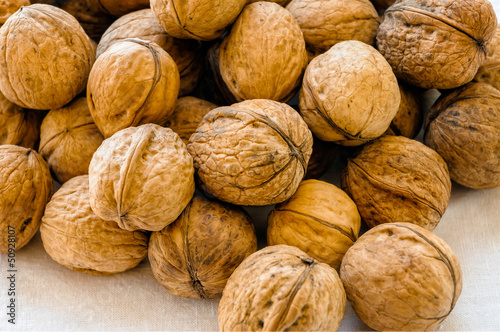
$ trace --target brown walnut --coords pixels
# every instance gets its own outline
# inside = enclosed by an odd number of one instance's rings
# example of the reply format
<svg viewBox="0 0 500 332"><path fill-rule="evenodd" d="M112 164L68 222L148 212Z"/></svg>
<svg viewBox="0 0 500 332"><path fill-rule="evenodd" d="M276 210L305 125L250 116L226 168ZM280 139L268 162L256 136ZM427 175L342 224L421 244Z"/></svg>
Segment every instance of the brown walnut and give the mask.
<svg viewBox="0 0 500 332"><path fill-rule="evenodd" d="M132 232L120 229L114 221L107 221L100 218L92 211L90 204L88 175L82 175L71 179L62 185L47 205L40 229L43 245L48 254L57 262L73 270L90 274L105 275L122 272L136 266L147 256L148 236L145 232L136 231Z"/></svg>
<svg viewBox="0 0 500 332"><path fill-rule="evenodd" d="M457 87L467 83L473 79L479 67L485 58L497 24L496 16L491 3L487 0L470 1L466 0L398 0L389 8L385 12L377 34L376 41L379 50L391 65L397 77L406 81L411 84L424 88L448 89Z"/></svg>
<svg viewBox="0 0 500 332"><path fill-rule="evenodd" d="M195 196L177 220L163 229L152 233L149 245L148 256L154 276L170 293L179 296L193 298L209 298L219 296L222 292L227 280L237 266L248 256L257 250L257 240L252 222L249 215L242 209L238 207L199 196Z"/></svg>
<svg viewBox="0 0 500 332"><path fill-rule="evenodd" d="M37 231L47 203L53 192L53 184L48 165L42 157L34 150L14 145L0 145L0 188L3 188L0 192L0 255L9 252L9 237L15 236L15 250L17 251L27 244Z"/></svg>
<svg viewBox="0 0 500 332"><path fill-rule="evenodd" d="M491 188L500 186L500 91L485 83L470 83L455 90L443 94L431 108L426 119L424 143L438 152L448 165L451 179L460 184L475 189Z"/></svg>
<svg viewBox="0 0 500 332"><path fill-rule="evenodd" d="M493 37L490 47L490 49L484 61L479 68L474 78L475 81L483 83L487 83L500 90L500 26L498 26Z"/></svg>
<svg viewBox="0 0 500 332"><path fill-rule="evenodd" d="M0 26L4 24L8 18L23 6L28 6L31 4L29 0L0 0Z"/></svg>
<svg viewBox="0 0 500 332"><path fill-rule="evenodd" d="M229 279L219 304L218 318L219 326L222 332L227 331L336 331L343 316L346 297L342 283L336 271L328 265L317 261L296 247L284 245L275 245L266 247L250 255L234 272Z"/></svg>
<svg viewBox="0 0 500 332"><path fill-rule="evenodd" d="M231 106L216 108L207 114L189 140L188 149L193 157L196 170L207 191L221 200L240 205L267 205L282 202L294 193L305 174L312 147L312 136L306 124L295 110L286 104L270 100L257 100L243 101Z"/></svg>
<svg viewBox="0 0 500 332"><path fill-rule="evenodd" d="M366 145L356 157L348 160L348 163L342 174L342 189L346 191L356 204L363 221L371 228L381 223L399 222L407 222L416 224L430 231L436 227L447 207L451 192L451 182L446 163L437 153L420 142L401 136L384 136Z"/></svg>
<svg viewBox="0 0 500 332"><path fill-rule="evenodd" d="M284 7L289 3L290 3L291 0L265 0L263 1L273 2L274 2ZM261 1L263 0L247 0L247 4L249 4L255 2Z"/></svg>
<svg viewBox="0 0 500 332"><path fill-rule="evenodd" d="M462 289L462 277L459 261L445 241L434 234L416 225L407 223L390 223L375 227L363 234L347 252L342 262L340 274L349 301L359 318L370 327L379 331L429 331L442 322L454 308Z"/></svg>
<svg viewBox="0 0 500 332"><path fill-rule="evenodd" d="M423 119L423 115L421 107L421 91L417 88L401 81L398 81L401 97L400 105L396 115L393 119L386 133L390 135L401 135L410 138L414 138L419 132L422 126Z"/></svg>

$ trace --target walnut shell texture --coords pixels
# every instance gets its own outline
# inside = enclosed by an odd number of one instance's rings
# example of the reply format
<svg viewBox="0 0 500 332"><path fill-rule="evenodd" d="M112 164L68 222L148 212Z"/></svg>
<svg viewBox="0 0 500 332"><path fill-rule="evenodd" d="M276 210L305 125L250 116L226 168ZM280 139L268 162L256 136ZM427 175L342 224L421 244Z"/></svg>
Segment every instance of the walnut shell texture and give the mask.
<svg viewBox="0 0 500 332"><path fill-rule="evenodd" d="M296 190L306 171L312 148L312 136L306 124L295 110L288 105L270 100L249 100L229 106L216 108L207 114L189 141L188 149L193 157L197 173L209 193L224 201L240 205L267 205L282 202L291 196Z"/></svg>
<svg viewBox="0 0 500 332"><path fill-rule="evenodd" d="M363 220L371 227L384 223L393 222L407 222L416 224L430 231L436 227L447 207L451 192L451 182L446 163L437 153L420 142L401 136L385 136L366 145L360 153L355 158L348 160L347 166L342 173L342 189L346 191L356 204Z"/></svg>
<svg viewBox="0 0 500 332"><path fill-rule="evenodd" d="M154 123L163 125L172 113L179 92L180 78L177 66L170 55L155 43L133 38L114 43L96 60L89 77L87 89L87 99L92 116L97 126L106 139L121 129L148 123Z"/></svg>
<svg viewBox="0 0 500 332"><path fill-rule="evenodd" d="M450 89L466 84L473 79L479 67L485 58L497 25L497 19L491 3L487 0L468 1L464 0L399 0L386 10L377 34L376 41L378 48L390 64L397 77L411 84L424 88Z"/></svg>
<svg viewBox="0 0 500 332"><path fill-rule="evenodd" d="M389 128L386 132L386 134L404 136L410 138L414 138L419 132L422 126L423 118L421 96L421 91L417 88L401 81L398 81L401 97L401 102L397 114L393 119Z"/></svg>
<svg viewBox="0 0 500 332"><path fill-rule="evenodd" d="M5 23L8 18L23 6L28 6L31 4L29 0L0 0L0 26Z"/></svg>
<svg viewBox="0 0 500 332"><path fill-rule="evenodd" d="M345 192L333 185L323 181L313 180L304 180L293 196L286 201L275 206L268 217L267 241L269 245L284 244L297 247L320 262L326 263L338 270L343 257L347 250L357 239L361 224L361 218L355 204Z"/></svg>
<svg viewBox="0 0 500 332"><path fill-rule="evenodd" d="M85 89L90 70L95 59L95 52L90 39L75 18L63 10L50 5L35 4L30 6L23 7L9 18L0 31L0 88L5 97L24 108L47 110L61 107L69 102L77 95Z"/></svg>
<svg viewBox="0 0 500 332"><path fill-rule="evenodd" d="M54 177L59 183L63 183L76 176L88 174L89 165L93 155L102 143L104 139L101 133L95 124L89 110L86 97L79 97L63 108L52 110L47 114L42 123L40 131L40 142L39 153L46 159Z"/></svg>
<svg viewBox="0 0 500 332"><path fill-rule="evenodd" d="M179 95L184 95L188 94L193 90L201 75L202 71L202 66L201 45L198 41L186 39L178 39L168 35L158 23L151 9L143 9L125 15L116 20L105 32L99 42L97 49L96 57L98 57L113 43L129 38L137 38L153 42L157 44L169 54L177 65L180 76L180 86Z"/></svg>
<svg viewBox="0 0 500 332"><path fill-rule="evenodd" d="M146 124L141 126L124 129L104 141L94 154L89 167L90 197L90 203L94 212L103 219L116 221L120 228L131 231L138 230L158 231L174 221L188 204L194 193L194 174L193 161L180 137L170 129L153 124Z"/></svg>
<svg viewBox="0 0 500 332"><path fill-rule="evenodd" d="M267 246L249 256L234 272L229 279L224 291L219 305L218 320L221 331L336 331L343 316L346 297L341 281L336 271L328 265L315 260L296 247L284 245Z"/></svg>
<svg viewBox="0 0 500 332"><path fill-rule="evenodd" d="M303 73L308 63L308 58L303 35L298 24L291 13L276 3L262 1L247 5L233 25L229 34L224 38L220 47L219 64L221 76L230 91L238 101L253 99L270 99L285 102L291 99L299 88Z"/></svg>
<svg viewBox="0 0 500 332"><path fill-rule="evenodd" d="M247 0L221 0L217 1L207 0L151 0L151 7L158 21L164 30L173 37L185 39L209 40L213 40L222 35L226 27L233 23L245 5Z"/></svg>
<svg viewBox="0 0 500 332"><path fill-rule="evenodd" d="M301 114L313 133L320 139L350 146L363 144L380 136L387 130L393 118L397 114L401 99L397 80L386 60L371 46L359 41L344 41L333 46L330 50L311 61L305 72L300 95L299 106Z"/></svg>
<svg viewBox="0 0 500 332"><path fill-rule="evenodd" d="M56 192L47 206L40 229L43 245L48 254L57 262L73 270L90 274L105 275L122 272L136 266L147 256L148 236L145 232L136 231L132 232L120 229L114 221L107 221L100 218L93 212L90 205L89 186L89 175L82 175L71 179L62 185L60 189Z"/></svg>
<svg viewBox="0 0 500 332"><path fill-rule="evenodd" d="M19 250L28 243L37 231L46 206L53 192L53 184L48 165L42 157L34 150L14 145L0 145L0 188L3 188L0 192L0 254L8 253L9 236L14 228L15 239L15 250Z"/></svg>
<svg viewBox="0 0 500 332"><path fill-rule="evenodd" d="M361 236L345 255L340 271L340 275L349 301L360 319L371 328L381 331L430 331L446 318L454 308L462 289L462 276L459 262L452 250L443 240L431 232L413 224L403 223L390 223L375 227Z"/></svg>
<svg viewBox="0 0 500 332"><path fill-rule="evenodd" d="M150 4L150 0L91 0L94 4L94 6L100 8L101 10L114 16L122 16L128 13L139 10L147 8Z"/></svg>
<svg viewBox="0 0 500 332"><path fill-rule="evenodd" d="M489 51L484 61L479 68L474 78L475 81L483 83L487 83L500 90L500 26L498 26L492 40Z"/></svg>
<svg viewBox="0 0 500 332"><path fill-rule="evenodd" d="M252 222L249 215L242 209L238 207L199 196L195 196L177 220L160 231L153 232L151 236L148 255L155 278L171 293L178 296L193 298L209 298L219 296L234 270L244 259L257 250L257 240Z"/></svg>
<svg viewBox="0 0 500 332"><path fill-rule="evenodd" d="M442 95L431 108L427 116L424 140L425 144L438 152L448 165L451 179L464 186L476 189L494 188L500 186L500 91L485 83L471 83Z"/></svg>

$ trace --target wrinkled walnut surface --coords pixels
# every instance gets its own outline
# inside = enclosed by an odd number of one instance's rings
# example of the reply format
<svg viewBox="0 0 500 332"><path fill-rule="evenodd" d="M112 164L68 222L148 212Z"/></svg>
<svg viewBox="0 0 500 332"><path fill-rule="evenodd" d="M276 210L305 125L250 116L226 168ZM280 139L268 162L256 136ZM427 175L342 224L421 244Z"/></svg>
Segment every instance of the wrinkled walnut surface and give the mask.
<svg viewBox="0 0 500 332"><path fill-rule="evenodd" d="M318 262L297 248L285 245L275 245L266 247L249 256L234 272L229 279L224 291L219 305L218 320L221 331L336 331L343 316L345 303L345 292L337 272L327 264Z"/></svg>
<svg viewBox="0 0 500 332"><path fill-rule="evenodd" d="M340 274L349 301L360 319L369 326L380 331L430 331L449 315L456 303L462 288L462 276L459 262L449 246L436 235L414 224L402 223L392 223L378 226L363 234L347 252L342 263Z"/></svg>
<svg viewBox="0 0 500 332"><path fill-rule="evenodd" d="M121 272L133 268L147 256L148 237L146 233L137 231L131 232L120 229L114 221L107 221L100 218L92 211L89 198L89 184L87 175L82 175L71 179L61 186L47 205L40 229L43 245L48 254L57 262L73 270L90 274L105 275Z"/></svg>
<svg viewBox="0 0 500 332"><path fill-rule="evenodd" d="M0 26L5 23L7 19L21 7L24 6L29 6L31 1L27 0L0 0Z"/></svg>
<svg viewBox="0 0 500 332"><path fill-rule="evenodd" d="M474 78L475 81L483 83L487 83L491 85L497 89L500 89L500 26L498 26L493 37L490 47L489 51L485 59L479 68Z"/></svg>

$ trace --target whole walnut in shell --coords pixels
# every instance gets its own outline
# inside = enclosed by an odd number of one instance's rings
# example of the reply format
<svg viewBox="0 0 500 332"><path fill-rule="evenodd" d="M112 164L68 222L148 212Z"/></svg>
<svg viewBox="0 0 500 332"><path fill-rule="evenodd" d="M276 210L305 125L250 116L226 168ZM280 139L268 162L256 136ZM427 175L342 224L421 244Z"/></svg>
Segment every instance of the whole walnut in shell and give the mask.
<svg viewBox="0 0 500 332"><path fill-rule="evenodd" d="M436 227L447 207L451 192L451 182L446 163L437 153L420 142L401 136L385 136L366 145L356 157L348 160L347 166L342 173L342 189L346 191L356 204L363 219L370 228L383 223L398 222L407 222L416 224L430 231Z"/></svg>
<svg viewBox="0 0 500 332"><path fill-rule="evenodd" d="M151 0L151 7L158 21L164 30L170 35L177 38L204 40L206 41L215 39L222 35L226 27L233 23L245 5L247 0L221 0L217 1L207 0Z"/></svg>
<svg viewBox="0 0 500 332"><path fill-rule="evenodd" d="M148 244L148 234L139 231L131 232L120 229L114 221L107 221L100 218L92 211L90 204L88 175L82 175L71 179L62 185L47 205L40 229L43 245L48 254L57 262L73 270L86 273L100 275L106 275L125 271L136 266L147 256Z"/></svg>
<svg viewBox="0 0 500 332"><path fill-rule="evenodd" d="M121 129L148 123L154 123L163 125L172 113L179 90L180 79L178 69L171 56L155 43L133 38L114 43L97 59L90 73L87 89L87 99L90 111L97 126L106 139Z"/></svg>
<svg viewBox="0 0 500 332"><path fill-rule="evenodd" d="M342 262L340 274L349 301L360 319L371 328L381 331L429 331L442 322L454 308L462 289L462 276L459 262L452 250L443 240L431 232L413 224L405 223L390 223L375 227L363 234L347 252Z"/></svg>
<svg viewBox="0 0 500 332"><path fill-rule="evenodd" d="M359 41L344 41L335 45L326 52L312 60L306 69L300 93L299 105L301 114L313 133L320 139L350 146L363 144L380 136L386 131L397 112L400 104L400 94L397 80L386 60L371 46Z"/></svg>
<svg viewBox="0 0 500 332"><path fill-rule="evenodd" d="M410 138L414 138L419 132L422 126L423 119L423 115L421 107L421 91L417 88L401 81L398 81L401 97L401 102L397 113L385 134L404 136Z"/></svg>
<svg viewBox="0 0 500 332"><path fill-rule="evenodd" d="M312 153L307 167L307 171L304 179L317 179L327 172L328 170L333 164L337 156L338 145L330 142L326 142L319 139L313 135L313 144Z"/></svg>
<svg viewBox="0 0 500 332"><path fill-rule="evenodd" d="M438 152L448 165L451 179L460 184L475 189L491 188L500 186L500 91L485 83L471 83L440 96L429 112L426 121L424 143Z"/></svg>
<svg viewBox="0 0 500 332"><path fill-rule="evenodd" d="M373 46L379 23L379 17L372 3L368 0L292 0L286 8L297 21L303 33L308 50L313 57L327 51L334 45L342 41L349 40L357 40Z"/></svg>
<svg viewBox="0 0 500 332"><path fill-rule="evenodd" d="M90 203L93 211L103 219L116 221L120 228L131 231L138 230L158 231L174 221L188 204L194 193L194 174L193 161L180 137L170 129L153 124L148 124L124 129L104 141L94 154L89 167L90 197Z"/></svg>
<svg viewBox="0 0 500 332"><path fill-rule="evenodd" d="M196 130L198 126L203 119L205 115L213 109L217 108L217 105L207 101L191 96L187 96L178 99L175 105L173 113L165 125L178 134L185 144L188 144L189 138Z"/></svg>
<svg viewBox="0 0 500 332"><path fill-rule="evenodd" d="M17 104L25 108L48 110L61 107L69 102L77 95L85 89L89 73L95 58L95 52L90 39L86 34L76 19L65 11L51 5L35 4L30 6L23 7L9 18L0 31L0 88L5 97Z"/></svg>
<svg viewBox="0 0 500 332"><path fill-rule="evenodd" d="M192 91L200 78L202 71L202 67L201 46L200 42L194 40L180 39L175 38L167 34L158 23L151 9L143 9L125 15L116 20L105 32L99 42L97 49L96 57L98 57L112 44L127 38L137 38L153 42L157 44L169 54L177 65L180 76L180 86L179 95L186 95Z"/></svg>
<svg viewBox="0 0 500 332"><path fill-rule="evenodd" d="M267 241L269 245L284 244L295 246L319 261L328 264L338 270L343 257L346 251L357 239L361 224L361 218L355 204L346 193L332 184L316 180L307 180L302 182L293 196L286 201L275 206L268 217Z"/></svg>
<svg viewBox="0 0 500 332"><path fill-rule="evenodd" d="M296 247L284 245L267 246L249 256L234 272L229 279L219 304L218 319L220 331L336 331L343 316L346 297L342 283L336 271L328 265L318 262Z"/></svg>
<svg viewBox="0 0 500 332"><path fill-rule="evenodd" d="M390 64L398 78L402 79L411 84L424 88L448 89L457 87L467 83L473 79L479 67L484 60L497 25L497 19L491 3L487 0L470 1L466 0L398 0L389 8L385 12L377 34L376 40L378 48Z"/></svg>
<svg viewBox="0 0 500 332"><path fill-rule="evenodd" d="M104 139L94 122L89 110L86 97L79 97L64 107L50 111L43 120L40 130L40 142L39 153L46 159L54 177L59 183L63 183L76 176L87 174L90 162L94 153L99 147Z"/></svg>
<svg viewBox="0 0 500 332"><path fill-rule="evenodd" d="M497 89L500 89L500 26L497 26L495 33L491 42L490 49L485 59L479 68L474 78L475 81L483 83L487 83L491 85Z"/></svg>
<svg viewBox="0 0 500 332"><path fill-rule="evenodd" d="M148 256L154 276L170 293L179 296L193 298L211 298L221 294L228 279L238 265L248 256L257 250L257 240L252 222L248 214L241 208L199 196L195 196L177 220L163 229L152 233L149 245Z"/></svg>
<svg viewBox="0 0 500 332"><path fill-rule="evenodd" d="M29 0L0 0L0 26L4 24L8 18L23 6L28 6L31 4Z"/></svg>
<svg viewBox="0 0 500 332"><path fill-rule="evenodd" d="M114 16L122 16L128 13L149 7L151 1L147 0L91 0L94 4L94 6L107 13Z"/></svg>
<svg viewBox="0 0 500 332"><path fill-rule="evenodd" d="M304 38L299 26L291 13L276 3L262 1L247 5L233 25L229 34L223 39L219 52L219 67L222 79L237 101L252 99L270 99L285 102L291 99L299 88L303 73L307 65L308 61Z"/></svg>
<svg viewBox="0 0 500 332"><path fill-rule="evenodd" d="M42 157L34 150L14 145L0 145L0 188L3 188L0 192L0 255L9 252L9 243L13 243L9 239L15 238L15 252L27 244L37 231L47 203L53 192L53 184L48 165Z"/></svg>
<svg viewBox="0 0 500 332"><path fill-rule="evenodd" d="M249 100L229 106L216 108L207 114L189 141L188 149L193 157L196 170L207 191L221 200L240 205L267 205L282 202L294 193L305 174L312 147L312 136L306 124L295 110L288 105L270 100Z"/></svg>

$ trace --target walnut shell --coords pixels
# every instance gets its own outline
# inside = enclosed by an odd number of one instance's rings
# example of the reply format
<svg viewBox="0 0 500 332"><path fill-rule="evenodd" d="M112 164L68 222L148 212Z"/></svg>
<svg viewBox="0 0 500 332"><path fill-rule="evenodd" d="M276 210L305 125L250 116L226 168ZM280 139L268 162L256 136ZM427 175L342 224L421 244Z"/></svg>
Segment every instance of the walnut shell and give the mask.
<svg viewBox="0 0 500 332"><path fill-rule="evenodd" d="M389 222L407 222L416 224L430 231L436 227L447 207L451 192L451 182L446 163L437 153L420 142L401 136L385 136L366 145L356 157L349 160L347 166L342 173L342 189L346 191L356 204L363 220L370 227Z"/></svg>
<svg viewBox="0 0 500 332"><path fill-rule="evenodd" d="M221 0L217 1L207 0L151 0L151 8L163 29L170 35L177 38L204 40L206 41L215 39L222 35L226 27L233 23L245 5L247 0Z"/></svg>
<svg viewBox="0 0 500 332"><path fill-rule="evenodd" d="M334 45L342 41L349 40L357 40L366 43L370 45L374 45L376 35L379 24L379 17L372 3L368 0L338 0L334 1L324 0L292 0L286 8L297 21L303 33L307 48L309 52L316 56L327 51Z"/></svg>
<svg viewBox="0 0 500 332"><path fill-rule="evenodd" d="M153 42L157 44L169 54L177 65L180 76L180 86L179 95L185 95L191 92L197 84L202 72L201 44L196 40L177 39L167 34L161 27L155 18L151 9L143 9L125 15L116 20L105 32L99 42L97 49L96 57L98 57L112 44L127 38L137 38Z"/></svg>
<svg viewBox="0 0 500 332"><path fill-rule="evenodd" d="M195 97L187 96L178 99L175 105L174 110L172 115L164 126L168 127L178 134L187 146L190 136L194 133L206 114L213 109L217 108L217 105Z"/></svg>
<svg viewBox="0 0 500 332"><path fill-rule="evenodd" d="M28 148L34 148L39 141L40 127L44 113L39 111L26 110L5 98L1 92L0 95L0 144L9 144L22 146Z"/></svg>
<svg viewBox="0 0 500 332"><path fill-rule="evenodd" d="M497 24L496 16L491 3L487 0L470 1L466 0L398 0L389 8L385 12L376 37L376 42L379 50L391 65L397 77L406 81L411 84L424 88L448 89L457 87L467 83L473 79L479 67L485 58Z"/></svg>
<svg viewBox="0 0 500 332"><path fill-rule="evenodd" d="M416 225L407 223L392 223L377 226L362 235L347 252L342 262L340 274L349 301L360 319L371 328L381 331L426 331L431 330L444 320L454 308L462 289L462 276L459 262L449 246L436 235Z"/></svg>
<svg viewBox="0 0 500 332"><path fill-rule="evenodd" d="M304 179L317 179L327 172L328 170L333 164L336 158L338 149L338 145L330 142L326 142L319 139L313 135L313 142L312 153L307 166L307 170Z"/></svg>
<svg viewBox="0 0 500 332"><path fill-rule="evenodd" d="M336 271L328 265L315 260L296 247L284 245L267 246L249 256L234 272L229 279L219 304L218 319L220 331L336 331L343 316L346 297L341 281Z"/></svg>
<svg viewBox="0 0 500 332"><path fill-rule="evenodd" d="M303 35L298 24L289 11L275 3L262 1L247 5L233 25L231 31L224 39L220 47L219 64L221 76L230 91L238 101L253 99L270 99L285 102L291 99L299 88L303 73L308 63L308 58Z"/></svg>
<svg viewBox="0 0 500 332"><path fill-rule="evenodd" d="M500 186L500 91L485 83L469 83L469 84L450 92L443 94L431 108L426 121L424 143L438 152L448 165L451 179L460 184L475 189L491 188Z"/></svg>
<svg viewBox="0 0 500 332"><path fill-rule="evenodd" d="M479 68L474 78L475 81L483 83L487 83L491 85L497 89L500 89L500 26L497 26L495 33L491 42L489 51L485 59Z"/></svg>
<svg viewBox="0 0 500 332"><path fill-rule="evenodd" d="M302 250L307 254L319 261L328 264L338 270L343 257L346 251L357 239L361 224L361 218L355 204L345 192L333 185L323 181L313 180L305 180L300 185L294 195L284 202L275 206L268 217L267 241L269 245L284 244L294 246Z"/></svg>
<svg viewBox="0 0 500 332"><path fill-rule="evenodd" d="M288 4L289 4L291 0L265 0L263 1L273 2L274 2L284 7ZM249 4L255 2L261 1L263 0L247 0L247 4Z"/></svg>
<svg viewBox="0 0 500 332"><path fill-rule="evenodd" d="M62 185L47 205L40 229L43 245L48 254L57 262L73 270L90 274L105 275L122 272L136 266L147 256L148 236L145 232L136 231L132 232L120 229L114 221L107 221L100 218L93 212L90 205L89 188L89 175L82 175L71 179Z"/></svg>
<svg viewBox="0 0 500 332"><path fill-rule="evenodd" d="M394 135L401 135L410 138L414 138L419 132L422 126L423 118L421 98L419 89L401 81L398 81L401 97L401 102L397 113L385 134Z"/></svg>
<svg viewBox="0 0 500 332"><path fill-rule="evenodd" d="M47 203L53 192L53 184L48 165L38 153L33 150L14 145L0 145L0 188L3 188L0 192L0 254L9 253L9 239L15 238L15 252L27 244L37 231Z"/></svg>
<svg viewBox="0 0 500 332"><path fill-rule="evenodd" d="M226 107L216 108L207 114L189 141L188 150L193 157L198 176L205 186L207 191L221 200L240 205L267 205L282 202L291 196L296 190L306 171L312 148L312 136L306 124L295 110L288 105L270 100L249 100Z"/></svg>
<svg viewBox="0 0 500 332"><path fill-rule="evenodd" d="M94 153L101 144L104 139L94 122L89 110L86 97L79 97L63 108L52 110L47 114L42 123L40 131L40 142L39 153L46 159L54 177L61 184L76 176L87 174L90 162Z"/></svg>
<svg viewBox="0 0 500 332"><path fill-rule="evenodd" d="M299 103L300 111L312 132L320 139L350 146L363 144L380 136L387 130L399 107L400 101L400 95L397 80L386 60L371 46L359 41L344 41L333 46L330 50L311 61L306 70L303 80Z"/></svg>
<svg viewBox="0 0 500 332"><path fill-rule="evenodd" d="M90 73L87 89L87 99L92 116L97 126L106 139L120 130L132 126L136 126L147 123L154 123L163 125L172 113L179 90L179 73L176 65L171 56L155 43L132 38L114 43L97 59Z"/></svg>
<svg viewBox="0 0 500 332"><path fill-rule="evenodd" d="M151 1L147 0L90 0L93 4L101 10L114 16L122 16L128 13L149 7Z"/></svg>
<svg viewBox="0 0 500 332"><path fill-rule="evenodd" d="M90 203L94 212L103 219L116 221L120 228L131 231L139 229L143 230L158 231L174 221L188 204L194 193L194 174L193 161L180 137L168 128L164 128L154 124L146 124L141 126L123 129L110 138L106 139L94 154L89 167L90 195Z"/></svg>
<svg viewBox="0 0 500 332"><path fill-rule="evenodd" d="M257 250L257 240L252 222L249 215L241 208L199 196L195 196L177 220L160 231L152 233L149 246L148 256L154 276L170 293L179 296L193 298L209 298L219 296L222 292L227 280L237 266L248 256Z"/></svg>
<svg viewBox="0 0 500 332"><path fill-rule="evenodd" d="M0 26L4 24L8 18L23 6L29 6L31 1L27 0L0 0Z"/></svg>

